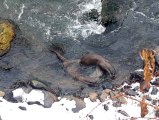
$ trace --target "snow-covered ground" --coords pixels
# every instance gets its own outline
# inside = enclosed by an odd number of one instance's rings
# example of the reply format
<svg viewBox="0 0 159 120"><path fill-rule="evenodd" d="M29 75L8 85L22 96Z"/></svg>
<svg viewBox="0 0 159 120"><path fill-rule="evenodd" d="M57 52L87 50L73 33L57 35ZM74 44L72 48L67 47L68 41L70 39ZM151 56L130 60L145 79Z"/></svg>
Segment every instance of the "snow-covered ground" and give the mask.
<svg viewBox="0 0 159 120"><path fill-rule="evenodd" d="M41 120L128 120L133 119L138 120L143 119L141 120L146 120L149 118L158 119L156 118L155 117L155 111L153 107L148 105L148 114L143 118L139 117L141 116L140 104L137 100L141 101L142 99L142 93L140 93L138 89L137 92L140 94L136 96L131 97L137 99L135 100L130 99L132 98L126 97L125 98L127 102L126 104L122 104L121 107L116 107L112 106L113 102L111 99L107 98L104 102L100 102L98 99L94 102L92 102L89 98L85 98L84 100L87 106L75 114L71 109L76 107L75 101L73 100L69 100L65 98L57 98L60 100L57 102L53 103L51 107L49 108L44 108L43 106L35 104L31 105L28 105L27 102L30 101L35 102L33 101L38 101L42 104L44 104L44 95L42 91L40 90L32 90L29 94L24 92L23 89L19 88L13 91L13 96L16 98L21 97L21 102L17 103L12 103L7 101L1 97L0 98L0 115L2 120L30 120L34 119ZM159 92L155 95L151 95L152 89L150 89L148 93L145 93L150 95L154 100L158 100L159 98ZM132 89L139 85L139 84L136 83L132 85ZM146 100L146 102L151 104L150 102Z"/></svg>

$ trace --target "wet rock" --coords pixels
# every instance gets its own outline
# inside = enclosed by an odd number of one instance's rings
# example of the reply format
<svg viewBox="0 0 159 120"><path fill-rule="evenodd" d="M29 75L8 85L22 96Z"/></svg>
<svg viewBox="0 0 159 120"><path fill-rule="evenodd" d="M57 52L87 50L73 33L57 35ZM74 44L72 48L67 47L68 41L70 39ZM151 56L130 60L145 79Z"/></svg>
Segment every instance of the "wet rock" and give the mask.
<svg viewBox="0 0 159 120"><path fill-rule="evenodd" d="M155 87L153 87L151 93L152 95L156 95L158 91L159 90Z"/></svg>
<svg viewBox="0 0 159 120"><path fill-rule="evenodd" d="M1 91L0 92L0 97L3 97L5 94L5 92Z"/></svg>
<svg viewBox="0 0 159 120"><path fill-rule="evenodd" d="M98 96L98 94L94 92L92 93L91 94L90 92L89 97L92 102L95 102Z"/></svg>
<svg viewBox="0 0 159 120"><path fill-rule="evenodd" d="M127 10L129 10L132 6L132 0L126 0L128 1L122 0L102 0L102 8L101 15L102 19L101 21L103 25L107 27L108 26L114 23L118 22L120 24L122 23L126 15Z"/></svg>
<svg viewBox="0 0 159 120"><path fill-rule="evenodd" d="M138 93L131 89L125 92L125 93L130 96L134 96L138 95Z"/></svg>
<svg viewBox="0 0 159 120"><path fill-rule="evenodd" d="M74 100L76 104L76 107L71 109L73 110L72 111L76 113L80 111L82 109L86 107L85 104L85 103L82 99L72 96L64 96L64 98L66 98L70 100Z"/></svg>
<svg viewBox="0 0 159 120"><path fill-rule="evenodd" d="M100 101L104 102L109 96L109 93L112 91L110 89L106 89L105 91L104 89L99 97Z"/></svg>
<svg viewBox="0 0 159 120"><path fill-rule="evenodd" d="M26 107L20 106L18 108L25 111L27 110Z"/></svg>
<svg viewBox="0 0 159 120"><path fill-rule="evenodd" d="M86 21L98 21L99 15L98 11L96 10L98 9L90 9L92 10L83 14L83 20Z"/></svg>
<svg viewBox="0 0 159 120"><path fill-rule="evenodd" d="M108 105L106 104L104 104L104 110L108 111L109 109Z"/></svg>
<svg viewBox="0 0 159 120"><path fill-rule="evenodd" d="M43 106L43 104L42 104L38 101L30 101L26 103L29 105L34 105L35 104Z"/></svg>
<svg viewBox="0 0 159 120"><path fill-rule="evenodd" d="M11 41L13 40L14 36L14 29L12 24L8 21L0 21L0 56L1 56L7 53L10 48Z"/></svg>
<svg viewBox="0 0 159 120"><path fill-rule="evenodd" d="M54 102L56 102L58 99L55 95L47 91L43 91L44 95L44 107L46 108L50 108Z"/></svg>
<svg viewBox="0 0 159 120"><path fill-rule="evenodd" d="M146 100L151 101L153 99L148 95L146 95L145 98Z"/></svg>
<svg viewBox="0 0 159 120"><path fill-rule="evenodd" d="M10 102L17 103L18 101L13 97L13 93L10 91L5 92L5 95L3 97L4 99Z"/></svg>
<svg viewBox="0 0 159 120"><path fill-rule="evenodd" d="M42 89L47 90L48 89L48 85L41 81L37 80L33 80L29 81L31 83L29 83L33 88L38 89Z"/></svg>
<svg viewBox="0 0 159 120"><path fill-rule="evenodd" d="M123 110L118 110L118 113L120 113L125 116L128 117L129 117L128 113Z"/></svg>
<svg viewBox="0 0 159 120"><path fill-rule="evenodd" d="M130 84L135 82L139 82L140 83L144 81L143 76L143 70L137 70L131 73L130 74L129 82Z"/></svg>
<svg viewBox="0 0 159 120"><path fill-rule="evenodd" d="M158 78L154 81L150 83L153 85L154 85L158 86L159 84L159 78Z"/></svg>
<svg viewBox="0 0 159 120"><path fill-rule="evenodd" d="M114 101L112 105L115 107L121 107L121 102L117 101Z"/></svg>
<svg viewBox="0 0 159 120"><path fill-rule="evenodd" d="M89 120L93 120L94 118L94 116L92 115L87 116L91 119Z"/></svg>

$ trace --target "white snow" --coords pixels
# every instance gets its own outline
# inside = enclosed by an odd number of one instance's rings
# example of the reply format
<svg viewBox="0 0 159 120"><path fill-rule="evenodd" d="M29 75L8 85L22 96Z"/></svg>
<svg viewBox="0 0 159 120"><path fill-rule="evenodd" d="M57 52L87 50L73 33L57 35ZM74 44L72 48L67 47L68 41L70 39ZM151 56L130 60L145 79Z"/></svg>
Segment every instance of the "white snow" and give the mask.
<svg viewBox="0 0 159 120"><path fill-rule="evenodd" d="M24 92L22 88L20 88L13 91L14 98L15 97L22 97L22 102L16 103L12 103L7 101L1 97L0 98L0 115L2 119L3 120L29 120L30 119L45 120L43 119L50 120L56 119L61 120L91 120L88 115L93 115L93 120L128 120L132 118L132 117L137 118L139 118L136 120L146 120L149 118L154 118L154 108L150 106L148 106L149 113L143 118L140 117L140 103L136 101L129 98L125 97L127 101L127 104L122 104L122 106L120 107L113 107L113 101L109 99L105 100L105 102L101 103L98 99L94 102L91 102L89 98L85 98L84 100L86 104L86 107L81 110L77 113L73 113L72 108L76 108L75 102L74 100L70 101L65 98L59 98L59 101L54 103L53 104L51 108L43 108L42 106L34 104L32 105L28 105L27 102L30 101L38 101L42 103L43 103L44 98L44 94L39 90L32 90L29 94ZM118 112L117 111L119 110L124 111L130 116L125 116ZM153 99L158 99L159 93L156 95L151 95ZM141 101L143 99L139 96L135 96L134 98ZM108 111L104 110L104 104L108 105ZM26 110L22 110L17 107L21 106L26 107ZM132 89L140 84L136 83L132 85ZM150 102L146 100L147 103L151 103ZM149 94L152 91L150 90Z"/></svg>
<svg viewBox="0 0 159 120"><path fill-rule="evenodd" d="M18 19L19 21L24 11L25 5L23 3L20 9L21 11L18 16Z"/></svg>

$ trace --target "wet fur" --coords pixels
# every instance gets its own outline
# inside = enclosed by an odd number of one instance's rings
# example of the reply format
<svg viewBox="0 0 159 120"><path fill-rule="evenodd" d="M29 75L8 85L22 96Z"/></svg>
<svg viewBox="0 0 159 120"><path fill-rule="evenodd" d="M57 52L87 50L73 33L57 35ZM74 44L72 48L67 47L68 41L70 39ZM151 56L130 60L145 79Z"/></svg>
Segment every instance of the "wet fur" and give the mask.
<svg viewBox="0 0 159 120"><path fill-rule="evenodd" d="M108 60L107 60L103 57L97 54L88 54L84 56L80 59L80 64L88 66L92 65L96 65L100 67L103 71L108 72L111 78L114 79L115 77L116 72L114 68L109 62Z"/></svg>
<svg viewBox="0 0 159 120"><path fill-rule="evenodd" d="M102 57L96 54L88 55L85 56L80 59L73 60L69 60L62 56L57 50L51 49L50 50L50 51L55 53L59 60L61 60L61 61L66 69L69 75L70 75L75 79L82 82L92 86L96 86L97 82L93 82L92 80L93 78L86 76L81 75L78 71L77 68L69 66L72 65L74 63L78 63L79 65L79 63L83 65L97 65L102 69L106 71L110 74L111 78L113 76L114 78L114 73L112 73L111 68L112 70L112 66L108 63L109 62Z"/></svg>

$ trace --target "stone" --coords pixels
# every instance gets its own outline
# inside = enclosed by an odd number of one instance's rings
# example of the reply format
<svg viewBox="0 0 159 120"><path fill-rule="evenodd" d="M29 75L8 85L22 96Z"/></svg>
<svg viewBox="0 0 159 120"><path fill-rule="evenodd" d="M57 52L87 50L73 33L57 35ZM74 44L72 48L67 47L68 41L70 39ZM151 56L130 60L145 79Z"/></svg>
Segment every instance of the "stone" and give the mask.
<svg viewBox="0 0 159 120"><path fill-rule="evenodd" d="M105 91L104 89L99 97L100 101L104 102L109 96L109 93L112 91L109 89L105 89Z"/></svg>
<svg viewBox="0 0 159 120"><path fill-rule="evenodd" d="M5 92L1 91L0 92L0 97L3 97L5 94Z"/></svg>
<svg viewBox="0 0 159 120"><path fill-rule="evenodd" d="M44 107L46 108L50 108L54 102L56 102L58 100L57 96L56 96L53 94L47 91L43 91L44 95Z"/></svg>
<svg viewBox="0 0 159 120"><path fill-rule="evenodd" d="M94 92L92 93L91 94L90 92L89 97L92 102L95 102L98 97L98 94Z"/></svg>
<svg viewBox="0 0 159 120"><path fill-rule="evenodd" d="M117 101L114 101L112 105L115 107L121 107L121 103Z"/></svg>
<svg viewBox="0 0 159 120"><path fill-rule="evenodd" d="M82 17L84 21L98 21L99 15L98 11L96 10L98 9L92 9L88 12L83 13L83 16Z"/></svg>
<svg viewBox="0 0 159 120"><path fill-rule="evenodd" d="M75 101L76 107L71 109L73 110L72 111L75 113L79 112L80 110L86 107L84 100L77 97L71 96L64 96L64 98L67 98L69 100L74 100Z"/></svg>
<svg viewBox="0 0 159 120"><path fill-rule="evenodd" d="M4 99L10 102L17 103L18 101L13 97L13 93L10 91L6 91L4 96L3 97Z"/></svg>
<svg viewBox="0 0 159 120"><path fill-rule="evenodd" d="M108 105L106 104L104 104L104 110L108 111L109 109Z"/></svg>
<svg viewBox="0 0 159 120"><path fill-rule="evenodd" d="M155 87L153 87L151 93L152 95L156 95L158 91L159 90Z"/></svg>
<svg viewBox="0 0 159 120"><path fill-rule="evenodd" d="M10 48L11 41L12 41L15 35L14 32L14 28L12 24L8 21L0 21L0 56L2 56L8 52Z"/></svg>
<svg viewBox="0 0 159 120"><path fill-rule="evenodd" d="M121 24L123 21L126 15L127 10L129 10L132 6L132 1L130 0L124 1L126 0L102 0L102 6L101 17L101 21L103 25L107 27L108 26L111 24L112 24L117 22Z"/></svg>
<svg viewBox="0 0 159 120"><path fill-rule="evenodd" d="M155 113L155 115L158 119L159 117L159 110L156 110Z"/></svg>
<svg viewBox="0 0 159 120"><path fill-rule="evenodd" d="M128 113L123 110L118 110L118 113L120 113L125 116L128 117L129 117Z"/></svg>
<svg viewBox="0 0 159 120"><path fill-rule="evenodd" d="M126 90L126 94L131 96L135 96L139 94L135 91L131 89L127 91Z"/></svg>
<svg viewBox="0 0 159 120"><path fill-rule="evenodd" d="M25 111L27 110L26 107L20 106L18 108Z"/></svg>
<svg viewBox="0 0 159 120"><path fill-rule="evenodd" d="M91 115L87 116L91 119L89 120L93 120L94 119L93 115Z"/></svg>

